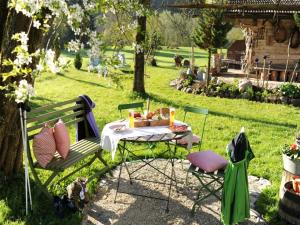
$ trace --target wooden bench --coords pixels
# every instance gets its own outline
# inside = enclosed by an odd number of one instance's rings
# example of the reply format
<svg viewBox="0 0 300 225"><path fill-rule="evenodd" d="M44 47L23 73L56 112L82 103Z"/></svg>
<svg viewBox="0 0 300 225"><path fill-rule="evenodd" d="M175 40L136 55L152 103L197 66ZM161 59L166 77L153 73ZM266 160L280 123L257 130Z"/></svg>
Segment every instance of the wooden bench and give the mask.
<svg viewBox="0 0 300 225"><path fill-rule="evenodd" d="M85 130L87 133L87 126L85 106L81 98L77 98L54 104L44 106L34 109L29 112L23 111L22 118L26 128L27 146L27 156L29 164L35 180L45 194L49 197L52 197L48 191L48 188L54 179L65 170L73 166L78 162L88 158L84 163L76 168L65 176L58 180L57 183L61 182L82 169L89 166L98 158L105 166L103 169L89 177L88 181L100 176L107 172L112 173L106 161L102 157L102 149L100 145L100 138L93 137L80 140L76 143L71 145L69 154L66 159L62 159L58 153L56 153L52 161L44 168L39 165L34 159L30 147L30 143L34 136L40 132L45 123L53 125L60 119L62 119L66 126L73 124L74 125L84 120L85 124ZM39 169L51 171L52 172L46 181L42 182L37 171Z"/></svg>

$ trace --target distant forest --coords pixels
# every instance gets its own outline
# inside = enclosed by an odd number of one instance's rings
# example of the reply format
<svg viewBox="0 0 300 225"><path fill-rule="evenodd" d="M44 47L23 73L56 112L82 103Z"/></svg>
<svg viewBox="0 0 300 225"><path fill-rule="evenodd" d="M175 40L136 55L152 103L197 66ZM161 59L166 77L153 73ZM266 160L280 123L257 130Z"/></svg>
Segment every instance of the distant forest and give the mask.
<svg viewBox="0 0 300 225"><path fill-rule="evenodd" d="M191 37L196 24L199 22L199 18L193 16L199 14L199 10L193 9L177 9L166 7L167 4L171 4L193 2L192 0L151 0L151 8L155 12L147 18L147 35L149 39L155 38L156 44L169 47L190 46L192 45ZM115 15L110 13L105 16L110 18L105 24L97 22L97 15L95 15L93 25L90 25L96 29L103 37L103 41L109 45L114 45L112 43L123 42L123 45L131 45L134 41L135 37L134 33L127 33L125 39L124 34L120 34L120 28ZM62 34L60 42L61 47L64 48L63 44L75 38L72 32L62 25L58 32ZM234 41L243 39L243 34L239 28L234 28L229 32L227 37L230 43ZM126 21L126 18L122 18L122 15L118 15L122 20L123 25L129 24L133 21ZM194 2L200 2L198 0Z"/></svg>

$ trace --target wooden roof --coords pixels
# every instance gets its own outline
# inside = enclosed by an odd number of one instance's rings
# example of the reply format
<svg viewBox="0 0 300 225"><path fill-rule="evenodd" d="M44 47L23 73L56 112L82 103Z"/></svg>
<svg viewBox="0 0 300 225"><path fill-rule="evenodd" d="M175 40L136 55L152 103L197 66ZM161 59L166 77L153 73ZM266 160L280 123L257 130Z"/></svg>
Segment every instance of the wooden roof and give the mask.
<svg viewBox="0 0 300 225"><path fill-rule="evenodd" d="M212 3L205 3L201 2L197 3L185 3L179 4L181 3L171 5L167 5L168 7L177 8L200 9L220 9L224 10L226 15L230 17L264 17L268 17L276 15L279 17L286 17L291 18L294 13L300 13L300 0L226 0L216 0Z"/></svg>

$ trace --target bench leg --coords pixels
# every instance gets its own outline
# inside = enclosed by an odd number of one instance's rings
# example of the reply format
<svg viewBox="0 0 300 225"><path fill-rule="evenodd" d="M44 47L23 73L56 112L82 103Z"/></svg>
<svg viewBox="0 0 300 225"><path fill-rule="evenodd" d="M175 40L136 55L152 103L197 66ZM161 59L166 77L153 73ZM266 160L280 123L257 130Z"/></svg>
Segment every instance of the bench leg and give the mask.
<svg viewBox="0 0 300 225"><path fill-rule="evenodd" d="M31 167L31 170L35 181L37 185L40 189L41 192L46 195L46 197L50 200L52 200L52 196L49 192L46 185L43 185L43 184L39 177L38 178L37 170L36 172L35 168ZM49 178L48 179L49 181Z"/></svg>
<svg viewBox="0 0 300 225"><path fill-rule="evenodd" d="M96 153L97 158L103 163L107 170L108 173L109 171L110 176L113 176L111 169L107 163L103 158L102 156L102 152L103 150L102 149Z"/></svg>

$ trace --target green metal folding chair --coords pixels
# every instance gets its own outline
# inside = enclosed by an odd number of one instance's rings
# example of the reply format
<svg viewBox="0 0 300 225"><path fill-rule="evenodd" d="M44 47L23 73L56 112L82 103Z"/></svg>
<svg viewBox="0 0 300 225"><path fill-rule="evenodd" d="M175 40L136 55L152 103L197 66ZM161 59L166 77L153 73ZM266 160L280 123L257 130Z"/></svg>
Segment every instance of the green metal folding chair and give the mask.
<svg viewBox="0 0 300 225"><path fill-rule="evenodd" d="M200 115L202 118L198 116L198 117L196 118L200 120L196 122L199 122L200 126L199 125L200 131L200 136L198 136L194 134L193 137L192 142L193 140L193 147L196 146L197 146L199 151L200 151L203 140L204 132L208 114L208 109L203 108L186 106L185 108L184 106L184 117L183 122L186 122L187 115L191 113ZM178 140L177 142L177 146L187 148L188 143L186 141L182 140Z"/></svg>
<svg viewBox="0 0 300 225"><path fill-rule="evenodd" d="M200 136L193 134L192 141L192 148L197 147L198 147L199 152L200 151L203 140L204 132L208 114L208 109L201 108L197 107L186 106L185 108L184 106L184 117L183 122L186 122L188 115L189 114L191 113L199 115L197 118L200 125L199 127L200 129ZM174 141L174 144L176 144L176 146L182 147L191 152L191 149L187 149L188 143L186 140L182 139ZM188 179L189 171L187 171L186 178L186 185L188 185ZM182 167L183 169L183 164Z"/></svg>
<svg viewBox="0 0 300 225"><path fill-rule="evenodd" d="M142 102L137 102L137 103L121 104L118 105L118 109L120 113L120 118L122 118L122 111L128 109L135 109L140 108L141 110L142 111L143 111L144 103Z"/></svg>
<svg viewBox="0 0 300 225"><path fill-rule="evenodd" d="M191 164L189 170L188 168L188 172L192 173L197 179L199 181L199 185L197 187L197 195L194 201L192 208L191 214L194 215L197 206L201 206L199 205L206 199L211 196L214 196L217 200L221 201L222 190L224 182L224 170L219 170L212 172L206 172L192 164Z"/></svg>

